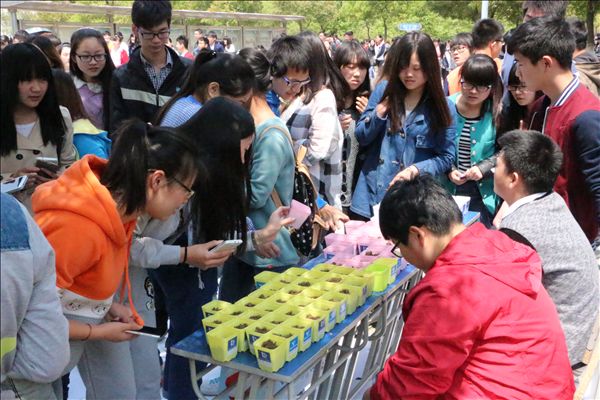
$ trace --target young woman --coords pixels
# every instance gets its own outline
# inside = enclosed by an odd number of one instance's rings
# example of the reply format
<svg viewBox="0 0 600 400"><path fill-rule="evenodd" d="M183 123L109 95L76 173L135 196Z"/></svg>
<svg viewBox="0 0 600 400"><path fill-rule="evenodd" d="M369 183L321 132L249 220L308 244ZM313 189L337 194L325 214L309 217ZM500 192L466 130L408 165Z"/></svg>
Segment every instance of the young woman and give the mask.
<svg viewBox="0 0 600 400"><path fill-rule="evenodd" d="M251 68L238 56L217 53L211 50L204 49L197 55L188 77L180 91L167 102L160 111L157 117L157 123L166 126L179 126L186 122L201 108L204 103L214 97L225 96L235 100L246 106L252 95L252 90L254 83L254 75Z"/></svg>
<svg viewBox="0 0 600 400"><path fill-rule="evenodd" d="M461 92L461 68L468 58L470 57L473 46L472 37L470 33L459 33L454 37L450 43L450 51L454 62L456 66L448 75L444 82L445 84L446 92L450 95Z"/></svg>
<svg viewBox="0 0 600 400"><path fill-rule="evenodd" d="M272 196L275 191L283 204L290 206L293 192L295 163L291 140L286 126L272 111L266 99L266 95L271 85L270 65L265 55L257 50L247 48L240 51L240 57L247 61L254 71L257 83L250 104L250 109L256 128L256 137L253 143L252 162L250 172L251 194L248 214L255 228L262 228L266 226L271 215L277 208ZM251 292L254 288L253 276L268 267L280 272L291 266L296 265L299 259L287 230L282 229L277 234L273 247L263 253L259 251L243 253L239 258L232 258L225 263L220 285L219 298L233 303Z"/></svg>
<svg viewBox="0 0 600 400"><path fill-rule="evenodd" d="M236 50L235 45L234 45L229 37L225 37L224 36L223 41L224 52L227 53L235 54L236 52Z"/></svg>
<svg viewBox="0 0 600 400"><path fill-rule="evenodd" d="M516 64L514 64L509 73L508 88L510 94L508 97L508 106L503 108L498 118L498 123L497 134L500 135L506 132L516 129L528 130L535 129L541 130L541 126L543 114L534 109L534 102L544 93L531 91L522 83L516 73Z"/></svg>
<svg viewBox="0 0 600 400"><path fill-rule="evenodd" d="M54 79L59 104L67 108L73 121L73 142L77 150L80 158L88 154L93 154L101 158L108 159L112 142L107 132L96 128L90 120L86 112L71 75L55 68L52 72Z"/></svg>
<svg viewBox="0 0 600 400"><path fill-rule="evenodd" d="M492 169L495 165L496 141L496 131L494 122L496 118L496 112L502 97L502 86L494 60L487 55L477 54L470 57L462 66L461 92L449 97L456 111L456 131L458 132L456 140L456 161L447 175L451 183L450 189L453 194L471 197L470 210L479 212L481 216L481 222L490 227L498 204L497 197L494 192Z"/></svg>
<svg viewBox="0 0 600 400"><path fill-rule="evenodd" d="M128 62L129 58L129 54L128 50L124 49L122 43L122 36L117 35L113 35L110 39L111 44L110 49L110 56L112 60L115 67L118 67Z"/></svg>
<svg viewBox="0 0 600 400"><path fill-rule="evenodd" d="M58 49L60 57L64 67L64 71L68 73L70 72L70 52L71 50L70 43L66 42L61 44Z"/></svg>
<svg viewBox="0 0 600 400"><path fill-rule="evenodd" d="M57 177L56 173L35 166L38 157L56 158L60 167L67 167L75 161L77 155L73 143L71 118L67 109L59 105L50 66L44 54L33 44L20 43L6 47L0 57L0 80L1 84L0 105L0 126L1 180L24 175L28 176L26 189L16 195L30 210L30 197L35 187L41 183L47 182Z"/></svg>
<svg viewBox="0 0 600 400"><path fill-rule="evenodd" d="M74 164L59 178L38 188L33 197L33 207L37 222L56 253L57 284L65 316L69 319L69 329L71 360L65 372L78 365L89 398L102 398L103 388L107 386L118 389L120 398L136 398L132 370L118 361L120 355L103 347L101 341L124 341L137 337L126 331L140 329L145 323L139 316L131 300L128 272L129 249L137 218L146 213L157 219L166 220L185 204L190 197L190 189L197 177L197 152L194 144L169 129L150 127L138 119L125 124L118 133L112 157L108 162L90 154ZM130 307L114 302L113 297L120 286L122 295L127 290ZM59 379L57 386L62 386Z"/></svg>
<svg viewBox="0 0 600 400"><path fill-rule="evenodd" d="M381 202L389 186L398 180L409 180L420 174L426 173L436 176L444 174L451 168L455 158L455 130L453 114L442 91L440 69L433 43L427 34L412 31L394 43L385 61L392 64L389 76L389 83L381 82L371 96L369 104L358 123L355 134L366 156L353 196L351 211L362 218L370 218L373 214L372 207Z"/></svg>
<svg viewBox="0 0 600 400"><path fill-rule="evenodd" d="M294 142L295 149L301 146L306 147L307 153L304 161L308 166L313 182L318 189L321 196L327 203L341 210L341 200L342 172L341 167L343 136L338 114L344 107L346 96L346 83L340 71L329 57L323 44L317 36L310 32L305 32L300 35L302 46L307 46L311 61L309 68L309 82L305 84L303 93L291 102L280 117L285 121Z"/></svg>
<svg viewBox="0 0 600 400"><path fill-rule="evenodd" d="M339 115L340 124L344 133L344 139L342 151L342 186L341 201L344 212L348 213L351 203L352 194L362 162L358 156L359 145L355 135L356 122L367 107L370 84L370 80L367 74L370 63L369 57L358 41L344 41L336 50L334 56L334 62L341 72L347 85L344 108Z"/></svg>
<svg viewBox="0 0 600 400"><path fill-rule="evenodd" d="M71 37L70 70L74 77L74 81L80 95L87 114L95 127L101 130L107 130L109 126L109 94L111 78L115 67L110 56L110 52L101 32L90 28L83 28L74 32Z"/></svg>
<svg viewBox="0 0 600 400"><path fill-rule="evenodd" d="M64 70L64 66L59 53L56 47L48 37L40 35L30 35L25 43L30 43L36 45L46 56L48 61L53 69L59 69Z"/></svg>

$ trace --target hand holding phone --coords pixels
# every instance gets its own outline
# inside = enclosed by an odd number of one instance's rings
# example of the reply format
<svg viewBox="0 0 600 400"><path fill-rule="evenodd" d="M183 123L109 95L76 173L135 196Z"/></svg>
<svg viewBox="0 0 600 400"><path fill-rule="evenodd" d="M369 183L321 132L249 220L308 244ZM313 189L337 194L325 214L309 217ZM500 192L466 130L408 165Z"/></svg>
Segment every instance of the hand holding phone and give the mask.
<svg viewBox="0 0 600 400"><path fill-rule="evenodd" d="M28 180L28 175L22 175L12 179L1 182L1 193L13 193L18 192L24 189Z"/></svg>
<svg viewBox="0 0 600 400"><path fill-rule="evenodd" d="M226 240L211 249L210 249L209 253L213 254L219 252L230 252L236 250L238 246L242 244L242 240L236 239L232 239L234 240Z"/></svg>
<svg viewBox="0 0 600 400"><path fill-rule="evenodd" d="M57 158L45 157L37 157L35 166L41 170L37 174L48 179L53 179L57 178L57 174L60 168Z"/></svg>

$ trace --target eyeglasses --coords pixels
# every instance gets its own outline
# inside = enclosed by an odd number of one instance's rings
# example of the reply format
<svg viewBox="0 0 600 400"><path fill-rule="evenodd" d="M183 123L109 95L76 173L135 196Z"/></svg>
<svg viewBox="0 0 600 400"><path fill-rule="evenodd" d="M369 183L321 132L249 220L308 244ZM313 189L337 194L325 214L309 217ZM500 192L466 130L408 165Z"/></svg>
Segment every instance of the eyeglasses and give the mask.
<svg viewBox="0 0 600 400"><path fill-rule="evenodd" d="M461 53L467 50L469 48L466 46L459 45L451 47L450 51L453 52L457 52Z"/></svg>
<svg viewBox="0 0 600 400"><path fill-rule="evenodd" d="M391 251L392 254L397 257L400 258L402 257L402 254L400 248L398 247L400 242L396 242L393 247Z"/></svg>
<svg viewBox="0 0 600 400"><path fill-rule="evenodd" d="M99 63L101 62L105 62L107 57L107 54L86 55L84 55L76 54L80 61L84 63L89 63L93 60Z"/></svg>
<svg viewBox="0 0 600 400"><path fill-rule="evenodd" d="M178 184L187 192L187 198L188 200L195 195L195 191L190 188L175 177L173 177L170 179L174 181Z"/></svg>
<svg viewBox="0 0 600 400"><path fill-rule="evenodd" d="M525 85L510 85L509 84L508 89L511 92L515 92L515 93L519 91L522 93L526 93L530 91L529 90Z"/></svg>
<svg viewBox="0 0 600 400"><path fill-rule="evenodd" d="M140 34L143 40L152 40L156 37L157 37L162 40L168 39L170 34L170 30L166 30L158 32L147 32L140 30L139 31Z"/></svg>
<svg viewBox="0 0 600 400"><path fill-rule="evenodd" d="M477 93L482 93L486 91L487 90L491 89L492 85L474 85L463 80L461 80L461 87L466 90L470 92L474 87Z"/></svg>
<svg viewBox="0 0 600 400"><path fill-rule="evenodd" d="M502 45L506 42L502 39L496 39L498 40L494 40L494 43L498 42L502 44Z"/></svg>
<svg viewBox="0 0 600 400"><path fill-rule="evenodd" d="M281 78L285 81L287 86L296 89L301 88L307 84L311 82L311 81L310 77L305 80L301 81L291 80L285 76Z"/></svg>

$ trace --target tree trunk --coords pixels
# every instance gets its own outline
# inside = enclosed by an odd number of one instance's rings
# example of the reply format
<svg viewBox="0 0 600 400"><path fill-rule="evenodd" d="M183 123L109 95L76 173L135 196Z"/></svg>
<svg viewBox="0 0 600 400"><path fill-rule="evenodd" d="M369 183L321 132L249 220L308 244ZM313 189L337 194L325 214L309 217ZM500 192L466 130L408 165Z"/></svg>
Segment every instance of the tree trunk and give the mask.
<svg viewBox="0 0 600 400"><path fill-rule="evenodd" d="M368 22L366 21L365 20L365 25L367 32L367 38L371 39L370 30L370 26Z"/></svg>
<svg viewBox="0 0 600 400"><path fill-rule="evenodd" d="M587 46L590 50L594 48L594 35L595 37L594 20L595 10L597 6L597 0L587 0L586 26L587 28Z"/></svg>
<svg viewBox="0 0 600 400"><path fill-rule="evenodd" d="M383 22L384 28L384 40L388 41L387 40L387 33L388 31L387 22L384 18Z"/></svg>

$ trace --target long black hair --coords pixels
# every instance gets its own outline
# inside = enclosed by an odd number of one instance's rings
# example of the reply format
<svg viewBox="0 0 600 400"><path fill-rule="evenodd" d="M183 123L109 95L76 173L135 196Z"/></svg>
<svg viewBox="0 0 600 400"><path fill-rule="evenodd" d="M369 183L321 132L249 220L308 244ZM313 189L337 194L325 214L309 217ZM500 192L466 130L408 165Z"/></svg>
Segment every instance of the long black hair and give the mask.
<svg viewBox="0 0 600 400"><path fill-rule="evenodd" d="M370 88L370 80L368 72L370 65L370 61L369 56L359 42L355 40L343 41L336 49L333 57L333 61L340 70L344 65L354 64L361 69L365 69L367 72L364 80L358 88L352 92L346 80L344 79L347 88L345 89L347 93L351 93L353 103L352 107L355 107L354 101L358 95L369 97Z"/></svg>
<svg viewBox="0 0 600 400"><path fill-rule="evenodd" d="M197 94L202 104L208 100L207 88L211 82L215 82L219 84L221 95L227 95L233 97L238 97L243 96L250 92L254 86L254 73L248 64L240 56L223 53L217 53L208 49L203 49L196 57L188 76L178 93L173 96L161 109L155 121L159 124L173 104L179 99L193 94Z"/></svg>
<svg viewBox="0 0 600 400"><path fill-rule="evenodd" d="M103 129L108 130L109 126L110 110L110 84L115 67L113 62L107 45L101 32L92 28L82 28L74 32L71 37L70 70L72 74L81 80L85 81L83 73L79 68L76 61L76 55L79 47L82 41L88 38L96 38L106 53L106 59L104 67L97 77L97 79L101 85L103 93Z"/></svg>
<svg viewBox="0 0 600 400"><path fill-rule="evenodd" d="M490 92L484 104L483 112L492 112L492 121L495 121L498 113L500 103L502 99L503 91L503 87L498 73L497 66L493 59L487 55L483 54L474 54L468 58L466 62L462 65L461 76L462 80L477 86L491 86Z"/></svg>
<svg viewBox="0 0 600 400"><path fill-rule="evenodd" d="M51 143L57 148L57 154L59 161L66 128L59 106L50 65L45 55L37 46L26 42L7 46L0 54L0 116L0 134L1 138L0 147L0 154L4 156L17 149L17 135L15 123L13 118L16 106L20 103L18 86L19 82L29 81L35 79L41 79L48 83L47 91L36 109L40 125L42 138L44 145Z"/></svg>
<svg viewBox="0 0 600 400"><path fill-rule="evenodd" d="M255 77L255 94L265 95L265 94L269 89L271 85L271 65L265 53L260 50L252 48L244 48L239 51L239 56L244 59L253 70Z"/></svg>
<svg viewBox="0 0 600 400"><path fill-rule="evenodd" d="M388 114L391 119L393 129L398 130L401 126L405 117L405 107L404 102L408 91L400 79L400 72L409 66L412 54L416 53L419 59L421 68L427 80L421 101L428 101L431 111L430 116L431 130L436 133L451 125L452 120L442 86L441 71L435 48L431 39L427 34L419 32L410 32L403 36L393 45L388 54L385 63L391 63L388 83L381 100L388 98Z"/></svg>
<svg viewBox="0 0 600 400"><path fill-rule="evenodd" d="M126 121L112 136L116 139L112 147L111 156L105 169L102 174L100 181L112 194L119 206L124 207L125 213L129 215L142 210L146 204L146 189L148 173L152 170L160 170L164 171L166 178L173 181L185 181L201 172L197 148L188 137L177 132L173 128L153 127L137 118Z"/></svg>
<svg viewBox="0 0 600 400"><path fill-rule="evenodd" d="M65 68L59 53L57 49L49 38L45 36L39 35L32 35L27 38L26 43L30 43L36 45L46 56L50 62L51 68L56 69L65 70Z"/></svg>
<svg viewBox="0 0 600 400"><path fill-rule="evenodd" d="M306 31L299 34L298 37L303 38L310 48L310 56L311 62L309 66L309 71L311 82L306 86L304 104L308 104L313 98L315 94L325 86L332 91L336 99L336 104L338 112L345 108L345 100L349 95L349 89L341 72L328 54L323 42L312 32Z"/></svg>
<svg viewBox="0 0 600 400"><path fill-rule="evenodd" d="M245 244L247 226L246 221L251 194L248 162L242 163L240 155L240 140L253 136L255 129L253 117L238 102L222 97L217 97L210 100L187 122L178 128L180 132L189 136L201 152L202 164L207 168L208 180L205 186L196 188L197 195L192 199L192 216L195 240L205 239L210 240L233 238L240 235L244 243L240 248L245 248Z"/></svg>

